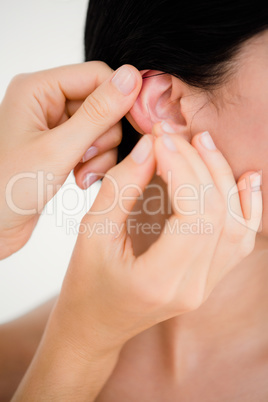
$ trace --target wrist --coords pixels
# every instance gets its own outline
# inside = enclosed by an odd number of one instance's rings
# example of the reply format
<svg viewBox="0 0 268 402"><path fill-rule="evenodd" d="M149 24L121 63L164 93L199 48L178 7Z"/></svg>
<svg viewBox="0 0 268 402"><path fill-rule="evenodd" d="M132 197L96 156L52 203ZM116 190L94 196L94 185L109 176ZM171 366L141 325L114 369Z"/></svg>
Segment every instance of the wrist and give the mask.
<svg viewBox="0 0 268 402"><path fill-rule="evenodd" d="M84 330L80 327L81 339L76 339L71 332L67 331L65 325L62 326L62 320L58 315L56 307L51 315L44 335L37 352L27 373L14 397L14 401L29 401L37 399L41 401L50 399L70 401L76 400L85 401L94 401L96 397L114 369L121 349L119 346L115 347L108 346L104 348L95 340L85 345L82 335Z"/></svg>
<svg viewBox="0 0 268 402"><path fill-rule="evenodd" d="M75 317L72 313L64 311L59 307L61 300L58 300L51 314L47 329L47 335L52 341L57 338L62 348L68 350L72 354L77 357L77 361L83 365L84 363L97 361L108 358L112 355L116 354L120 351L124 344L123 342L115 342L111 341L108 331L104 333L96 324L92 322L90 311L88 311L88 316L87 325L81 320L78 314Z"/></svg>

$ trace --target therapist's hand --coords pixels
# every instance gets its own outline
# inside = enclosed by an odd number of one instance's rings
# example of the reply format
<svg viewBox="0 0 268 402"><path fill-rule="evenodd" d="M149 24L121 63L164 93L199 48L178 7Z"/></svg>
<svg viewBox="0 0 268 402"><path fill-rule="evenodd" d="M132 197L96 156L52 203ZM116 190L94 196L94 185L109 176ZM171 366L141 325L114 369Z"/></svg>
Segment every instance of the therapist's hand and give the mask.
<svg viewBox="0 0 268 402"><path fill-rule="evenodd" d="M81 228L59 300L62 316L70 314L81 317L79 327L72 326L72 318L69 323L69 329L81 339L76 331L83 327L83 336L94 327L99 334L95 341L100 342L106 339L111 344L123 341L159 322L180 314L197 309L205 300L224 276L253 250L262 214L262 193L260 189L260 173L252 171L245 172L236 183L232 170L222 153L215 147L205 148L201 141L205 134L196 134L190 144L178 134L162 135L161 126L158 122L153 128L157 138L152 142L152 135L145 135L127 157L119 164L110 169L103 181L99 192L89 212L82 220ZM128 216L132 226L143 209L132 211L134 204L152 178L156 163L162 179L166 182L173 213L166 222L161 235L143 254L135 257L130 236L128 234ZM140 224L138 219L136 229L140 231L145 230ZM152 228L147 221L147 234ZM207 138L205 143L212 145ZM203 224L196 229L198 222ZM191 198L189 202L189 185Z"/></svg>
<svg viewBox="0 0 268 402"><path fill-rule="evenodd" d="M117 155L116 149L122 138L120 120L129 110L137 98L141 85L141 76L137 69L129 65L123 66L115 72L103 62L93 61L80 64L65 66L38 72L18 75L11 81L0 107L0 258L4 258L21 248L28 240L46 203L53 197L64 182L71 171L75 168L76 182L82 188L86 188L100 177L91 175L95 172L104 173L116 163Z"/></svg>
<svg viewBox="0 0 268 402"><path fill-rule="evenodd" d="M79 389L79 401L93 401L114 368L121 348L127 340L150 327L172 317L195 310L202 305L222 278L247 256L253 249L262 214L262 195L259 184L260 175L255 172L245 172L236 183L231 168L221 152L202 134L195 135L190 144L177 134L164 135L158 124L153 128L157 138L153 143L152 135L145 135L123 161L109 170L88 214L84 217L67 273L55 308L50 317L46 332L35 360L17 394L18 402L23 394L28 397L40 395L45 399L52 395L55 400L76 400ZM127 223L129 216L133 220L144 206L131 212L136 200L150 181L155 171L155 161L162 179L166 182L173 213L167 221L159 238L143 254L135 257ZM149 221L139 219L135 229L150 231ZM197 220L205 222L209 230L196 229ZM228 204L228 194L232 194L231 210ZM183 192L185 186L190 187L190 203L189 192ZM195 214L186 214L189 208ZM147 225L140 229L139 223ZM198 196L193 197L194 189Z"/></svg>

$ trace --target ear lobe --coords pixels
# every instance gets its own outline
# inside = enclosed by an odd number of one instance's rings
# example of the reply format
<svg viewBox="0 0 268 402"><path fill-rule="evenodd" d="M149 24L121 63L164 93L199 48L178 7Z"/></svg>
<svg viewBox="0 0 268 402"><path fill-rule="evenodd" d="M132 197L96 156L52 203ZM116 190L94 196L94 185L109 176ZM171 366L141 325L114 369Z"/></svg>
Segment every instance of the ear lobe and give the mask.
<svg viewBox="0 0 268 402"><path fill-rule="evenodd" d="M139 95L129 113L127 117L136 130L143 134L152 132L152 127L155 123L166 119L171 120L176 125L187 125L181 113L179 103L179 99L183 94L178 94L178 90L174 91L172 75L155 70L142 70L140 72L143 78L143 84Z"/></svg>

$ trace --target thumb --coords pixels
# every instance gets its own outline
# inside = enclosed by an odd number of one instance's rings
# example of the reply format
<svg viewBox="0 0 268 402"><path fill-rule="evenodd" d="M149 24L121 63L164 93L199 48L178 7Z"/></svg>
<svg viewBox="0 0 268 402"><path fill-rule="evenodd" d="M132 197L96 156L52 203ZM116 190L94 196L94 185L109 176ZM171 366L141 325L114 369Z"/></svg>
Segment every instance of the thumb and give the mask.
<svg viewBox="0 0 268 402"><path fill-rule="evenodd" d="M134 103L140 91L142 80L140 73L136 68L130 65L124 65L117 70L93 92L87 98L73 116L65 122L52 130L53 134L50 139L53 145L52 149L61 151L74 167L79 161L85 152L93 143L98 138L112 127L127 113Z"/></svg>

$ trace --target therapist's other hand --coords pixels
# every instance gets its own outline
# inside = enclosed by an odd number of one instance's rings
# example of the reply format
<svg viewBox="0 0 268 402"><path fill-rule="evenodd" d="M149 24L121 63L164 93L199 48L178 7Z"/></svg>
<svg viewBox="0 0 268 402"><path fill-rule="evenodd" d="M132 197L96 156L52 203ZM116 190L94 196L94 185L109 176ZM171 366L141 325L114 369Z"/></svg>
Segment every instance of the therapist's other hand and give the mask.
<svg viewBox="0 0 268 402"><path fill-rule="evenodd" d="M175 316L195 310L204 302L220 280L252 251L262 212L262 197L256 182L251 186L247 185L238 195L237 189L245 178L248 185L249 177L259 180L255 172L246 172L236 185L231 168L219 150L204 148L200 141L201 134L195 135L190 144L178 135L160 135L155 128L157 136L154 143L151 135L144 135L131 153L119 164L110 169L103 180L100 190L89 212L81 221L81 229L60 294L34 360L15 396L14 401L35 400L40 395L45 400L69 400L94 401L114 369L120 352L125 342L137 334L158 323ZM128 216L133 220L139 215L138 204L133 208L137 198L152 179L156 163L163 180L168 183L168 191L173 211L156 242L151 245L147 251L135 257L127 225ZM197 222L198 217L213 226L209 233L192 231L188 228ZM200 197L192 197L195 189L199 196L203 186L211 186L205 193L204 212L199 206ZM227 197L232 188L232 212L227 207ZM142 222L146 231L150 231L149 221ZM192 215L184 214L189 208L197 211ZM144 229L137 225L138 234ZM239 223L234 217L241 217ZM132 221L131 228L136 227Z"/></svg>
<svg viewBox="0 0 268 402"><path fill-rule="evenodd" d="M122 138L120 121L133 105L138 95L141 85L141 74L132 66L126 64L115 72L103 62L93 61L80 64L65 66L33 73L17 75L11 82L0 107L0 258L5 258L22 247L28 240L46 203L53 197L64 182L71 171L75 168L76 182L82 188L86 188L91 184L88 173L104 173L116 163L117 155L116 149Z"/></svg>
<svg viewBox="0 0 268 402"><path fill-rule="evenodd" d="M63 318L65 334L72 333L71 339L79 339L86 353L87 346L92 343L94 348L105 350L119 345L149 327L177 315L197 309L204 302L215 287L226 274L246 257L253 249L262 214L262 197L258 172L245 172L236 183L231 168L222 154L217 148L206 149L199 140L203 137L207 144L211 144L205 135L199 134L195 135L190 144L177 134L163 135L157 122L154 129L160 133L153 142L151 135L145 135L127 157L119 164L110 169L88 214L83 218L81 229L63 285L57 308L59 323ZM173 213L167 221L161 234L146 252L136 257L133 252L132 243L127 230L127 218L136 219L138 211L131 215L134 204L152 178L156 161L162 179L168 184L168 191ZM191 232L191 226L197 223L199 219L209 225L209 231L196 231L196 226ZM200 205L200 193L204 187L203 211ZM228 207L228 197L232 193L231 207ZM194 190L199 195L193 198ZM196 211L188 215L186 211Z"/></svg>

